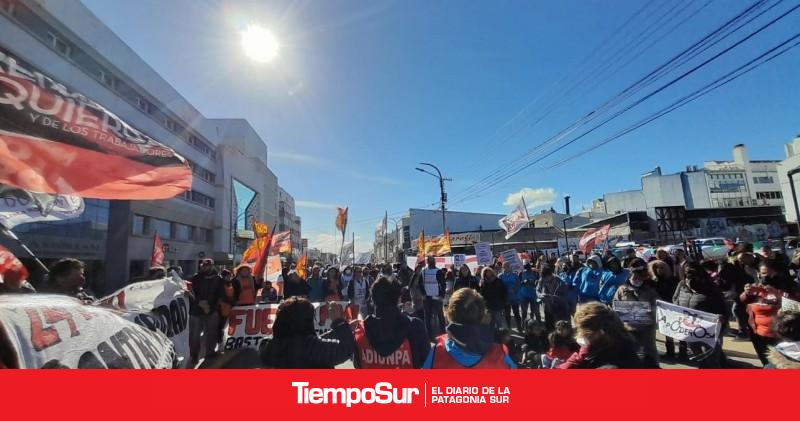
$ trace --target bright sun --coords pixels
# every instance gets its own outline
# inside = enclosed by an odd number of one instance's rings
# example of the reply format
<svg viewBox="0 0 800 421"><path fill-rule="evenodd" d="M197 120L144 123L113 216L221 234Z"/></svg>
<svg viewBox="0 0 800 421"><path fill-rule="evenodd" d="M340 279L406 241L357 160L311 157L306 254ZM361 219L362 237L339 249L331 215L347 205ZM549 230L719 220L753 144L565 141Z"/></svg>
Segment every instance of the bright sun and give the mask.
<svg viewBox="0 0 800 421"><path fill-rule="evenodd" d="M261 62L270 62L277 56L279 48L277 40L273 34L269 30L257 25L249 25L242 33L242 45L247 56L256 61Z"/></svg>

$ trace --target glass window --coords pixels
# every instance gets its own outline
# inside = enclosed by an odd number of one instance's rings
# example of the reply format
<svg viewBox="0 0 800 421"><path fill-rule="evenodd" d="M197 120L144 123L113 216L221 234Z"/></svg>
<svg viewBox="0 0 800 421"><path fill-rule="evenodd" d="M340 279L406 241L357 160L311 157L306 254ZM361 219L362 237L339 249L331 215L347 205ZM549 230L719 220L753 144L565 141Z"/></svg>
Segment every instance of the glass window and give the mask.
<svg viewBox="0 0 800 421"><path fill-rule="evenodd" d="M132 235L145 235L145 217L140 215L134 215L133 219L132 230Z"/></svg>
<svg viewBox="0 0 800 421"><path fill-rule="evenodd" d="M157 232L162 239L168 239L172 238L171 227L171 222L164 220L155 218L151 218L151 232L153 233Z"/></svg>
<svg viewBox="0 0 800 421"><path fill-rule="evenodd" d="M175 239L185 241L191 240L191 235L193 227L184 224L176 223Z"/></svg>

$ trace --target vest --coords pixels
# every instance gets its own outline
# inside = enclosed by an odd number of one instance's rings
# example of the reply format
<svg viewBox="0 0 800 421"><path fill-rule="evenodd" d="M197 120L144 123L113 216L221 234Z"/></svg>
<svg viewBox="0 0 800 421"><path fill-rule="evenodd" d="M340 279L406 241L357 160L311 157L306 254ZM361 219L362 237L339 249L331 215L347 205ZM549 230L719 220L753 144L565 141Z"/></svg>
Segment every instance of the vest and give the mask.
<svg viewBox="0 0 800 421"><path fill-rule="evenodd" d="M506 346L499 344L493 344L491 348L481 358L478 363L471 366L464 366L450 356L445 347L445 343L448 337L445 334L438 337L436 345L433 351L434 353L432 365L432 369L462 369L466 368L477 369L509 369L508 365L504 361L506 354Z"/></svg>
<svg viewBox="0 0 800 421"><path fill-rule="evenodd" d="M405 338L401 345L391 354L387 356L381 356L370 343L366 335L363 321L359 321L354 334L355 341L357 350L356 353L360 368L371 369L410 369L414 368L410 342L408 338Z"/></svg>
<svg viewBox="0 0 800 421"><path fill-rule="evenodd" d="M241 288L237 305L251 305L255 304L256 293L255 289L254 280L252 277L247 280L239 280Z"/></svg>

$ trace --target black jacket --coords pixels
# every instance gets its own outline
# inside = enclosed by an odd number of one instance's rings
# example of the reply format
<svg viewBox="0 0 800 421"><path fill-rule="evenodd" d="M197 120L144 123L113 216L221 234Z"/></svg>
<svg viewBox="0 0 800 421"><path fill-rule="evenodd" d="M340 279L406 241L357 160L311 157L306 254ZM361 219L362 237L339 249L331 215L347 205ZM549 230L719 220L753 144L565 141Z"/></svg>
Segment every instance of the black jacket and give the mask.
<svg viewBox="0 0 800 421"><path fill-rule="evenodd" d="M198 306L199 302L204 300L208 302L211 313L215 312L218 306L219 294L221 290L220 286L223 284L223 280L215 270L207 274L198 273L193 276L191 280L192 284L192 292L194 296L194 300L191 305L190 314L195 315L205 315L204 311Z"/></svg>
<svg viewBox="0 0 800 421"><path fill-rule="evenodd" d="M275 338L262 343L260 351L261 360L266 367L287 369L288 368L331 369L349 359L353 354L355 347L354 339L349 326L342 318L332 323L332 330L322 335L295 336L284 338Z"/></svg>
<svg viewBox="0 0 800 421"><path fill-rule="evenodd" d="M414 275L414 270L407 266L405 266L400 268L397 272L397 278L401 284L401 286L405 287L409 286Z"/></svg>
<svg viewBox="0 0 800 421"><path fill-rule="evenodd" d="M294 296L308 296L311 290L311 287L308 282L305 281L295 274L290 274L285 278L283 292L285 298L287 299Z"/></svg>
<svg viewBox="0 0 800 421"><path fill-rule="evenodd" d="M673 297L673 303L680 306L709 313L727 316L729 313L723 297L721 293L717 288L711 287L707 288L707 291L700 292L692 290L685 281L681 281L678 286Z"/></svg>
<svg viewBox="0 0 800 421"><path fill-rule="evenodd" d="M507 294L507 290L503 282L499 278L490 283L484 283L479 292L484 298L487 310L496 311L505 309Z"/></svg>
<svg viewBox="0 0 800 421"><path fill-rule="evenodd" d="M462 288L471 288L477 290L479 289L479 280L475 277L471 275L465 278L460 277L460 276L456 278L454 282L453 291L456 291Z"/></svg>
<svg viewBox="0 0 800 421"><path fill-rule="evenodd" d="M667 277L665 278L658 279L652 284L651 284L658 294L660 299L663 301L671 302L672 299L677 287L678 283L678 279L674 277Z"/></svg>
<svg viewBox="0 0 800 421"><path fill-rule="evenodd" d="M431 349L431 345L428 339L424 323L419 319L405 315L398 309L394 308L381 316L371 315L364 320L364 329L369 342L378 354L384 357L388 356L398 349L407 338L411 347L413 368L421 368Z"/></svg>

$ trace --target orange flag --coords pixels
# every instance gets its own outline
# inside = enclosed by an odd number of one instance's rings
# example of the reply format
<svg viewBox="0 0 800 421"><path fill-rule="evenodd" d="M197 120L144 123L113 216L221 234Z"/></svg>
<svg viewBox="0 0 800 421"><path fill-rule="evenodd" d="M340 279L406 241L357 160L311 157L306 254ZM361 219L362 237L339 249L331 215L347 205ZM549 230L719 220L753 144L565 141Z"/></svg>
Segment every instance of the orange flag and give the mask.
<svg viewBox="0 0 800 421"><path fill-rule="evenodd" d="M335 223L336 224L336 228L344 234L345 233L348 220L348 211L349 207L344 208L337 208L337 212L338 212Z"/></svg>
<svg viewBox="0 0 800 421"><path fill-rule="evenodd" d="M302 255L296 265L296 272L299 277L304 280L307 279L307 255Z"/></svg>
<svg viewBox="0 0 800 421"><path fill-rule="evenodd" d="M266 269L270 252L272 239L272 236L269 232L262 240L264 241L265 245L258 257L255 263L253 270L253 274L256 279L260 278L265 279L264 273Z"/></svg>
<svg viewBox="0 0 800 421"><path fill-rule="evenodd" d="M291 253L292 249L291 242L291 231L285 231L281 232L272 234L271 249L272 254Z"/></svg>
<svg viewBox="0 0 800 421"><path fill-rule="evenodd" d="M439 256L443 256L451 253L451 245L450 238L448 230L445 230L444 234L436 237L433 237L426 242L425 243L425 254L428 255Z"/></svg>
<svg viewBox="0 0 800 421"><path fill-rule="evenodd" d="M253 264L257 261L264 250L269 245L267 239L269 232L267 225L259 221L255 220L252 223L252 229L255 234L255 238L244 252L242 258L242 263Z"/></svg>
<svg viewBox="0 0 800 421"><path fill-rule="evenodd" d="M417 258L417 262L419 262L424 261L425 257L426 246L425 241L424 235L424 231L422 231L419 236L418 238L417 245L418 249Z"/></svg>

